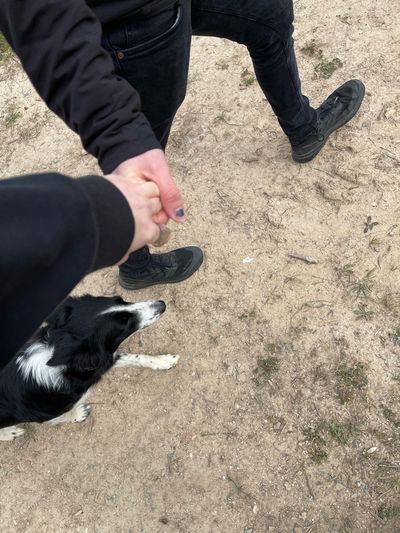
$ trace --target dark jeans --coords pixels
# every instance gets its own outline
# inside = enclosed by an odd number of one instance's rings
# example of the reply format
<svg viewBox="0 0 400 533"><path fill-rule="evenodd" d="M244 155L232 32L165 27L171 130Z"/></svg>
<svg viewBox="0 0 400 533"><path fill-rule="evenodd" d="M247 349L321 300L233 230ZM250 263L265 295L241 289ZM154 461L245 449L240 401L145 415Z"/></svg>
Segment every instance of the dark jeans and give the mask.
<svg viewBox="0 0 400 533"><path fill-rule="evenodd" d="M283 130L292 142L298 142L310 132L316 121L316 112L302 92L293 45L293 0L179 0L173 8L148 18L128 20L111 28L104 28L103 45L112 55L117 74L126 79L141 95L142 109L165 150L174 117L185 96L187 83L191 40L192 34L225 38L246 46L252 59L257 79ZM151 258L146 247L131 255L124 267L142 269Z"/></svg>

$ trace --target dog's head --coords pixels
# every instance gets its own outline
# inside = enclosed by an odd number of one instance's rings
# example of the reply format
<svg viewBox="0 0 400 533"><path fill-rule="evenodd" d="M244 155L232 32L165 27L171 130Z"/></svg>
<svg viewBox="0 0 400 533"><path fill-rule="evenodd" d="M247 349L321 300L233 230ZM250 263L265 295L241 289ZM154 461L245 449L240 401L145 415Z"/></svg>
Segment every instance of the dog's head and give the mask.
<svg viewBox="0 0 400 533"><path fill-rule="evenodd" d="M95 297L87 295L76 298L71 297L64 301L48 319L39 333L43 341L56 348L53 358L48 364L53 365L60 364L63 353L81 352L92 353L114 352L123 341L131 335L140 330L147 327L159 319L166 308L164 301L148 301L137 303L128 303L119 297Z"/></svg>

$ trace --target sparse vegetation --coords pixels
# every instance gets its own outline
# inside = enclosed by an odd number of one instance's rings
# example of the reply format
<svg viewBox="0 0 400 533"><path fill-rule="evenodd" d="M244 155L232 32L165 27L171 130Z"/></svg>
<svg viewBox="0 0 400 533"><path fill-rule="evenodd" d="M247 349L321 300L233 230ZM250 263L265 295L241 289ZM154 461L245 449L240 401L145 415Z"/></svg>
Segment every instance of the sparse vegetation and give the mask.
<svg viewBox="0 0 400 533"><path fill-rule="evenodd" d="M257 362L256 376L254 379L255 383L260 386L266 383L279 369L279 359L274 356L269 355L265 357L260 357Z"/></svg>
<svg viewBox="0 0 400 533"><path fill-rule="evenodd" d="M303 433L306 439L308 446L308 451L310 459L315 463L320 464L325 461L329 457L325 449L326 444L325 440L321 434L321 428L317 428L315 429L310 427L303 430Z"/></svg>
<svg viewBox="0 0 400 533"><path fill-rule="evenodd" d="M328 378L326 370L320 365L319 365L315 367L313 371L313 381L314 383L319 381L324 382L326 382Z"/></svg>
<svg viewBox="0 0 400 533"><path fill-rule="evenodd" d="M356 265L348 263L341 267L336 268L337 275L343 286L348 289L353 293L354 293L356 298L369 298L375 283L375 268L370 270L362 277L357 277L354 270L355 266ZM370 313L365 313L366 309L361 306L356 313L360 315L364 319Z"/></svg>
<svg viewBox="0 0 400 533"><path fill-rule="evenodd" d="M352 517L350 516L346 516L342 521L342 522L339 528L338 533L352 533L353 531L354 522Z"/></svg>
<svg viewBox="0 0 400 533"><path fill-rule="evenodd" d="M125 350L182 353L182 365L171 373L128 370L111 377L96 389L95 415L88 424L50 429L44 425L28 425L25 436L12 444L3 444L1 471L3 503L0 522L20 530L38 530L52 519L58 503L65 501L64 512L56 515L58 529L85 530L99 507L104 508L104 528L159 530L262 531L305 533L362 531L388 533L399 530L400 470L398 449L400 376L400 280L398 207L400 200L398 180L400 150L392 138L400 103L392 91L385 91L377 98L368 94L354 121L331 137L321 156L305 167L289 164L288 145L258 87L245 48L223 41L195 39L188 97L171 133L170 160L192 207L193 222L179 231L177 244L202 241L210 254L204 270L190 282L165 289L165 300L171 303L163 324L125 342ZM0 80L3 98L0 117L2 176L53 168L67 174L93 173L95 163L82 155L79 140L48 112L21 71L21 66L4 39L0 44ZM337 20L337 37L322 24L324 8L318 3L300 13L303 20L298 40L303 75L318 78L308 95L316 106L348 76L364 79L369 90L385 85L389 74L400 69L393 48L385 50L386 67L380 64L376 49L366 49L387 13L397 14L391 2L378 11L370 0L364 5L342 6L351 16L351 29ZM76 291L110 295L118 292L115 268L89 276ZM313 69L337 55L347 64L326 81ZM362 31L367 43L359 73L360 60L350 34ZM80 471L85 475L84 503L78 490ZM394 24L381 27L393 41ZM138 495L135 507L125 505L134 491ZM124 461L103 461L109 451ZM31 512L36 501L46 501L40 512ZM22 497L26 505L17 508L9 504ZM95 440L101 453L91 453ZM242 267L245 256L255 260ZM66 453L58 454L60 441ZM292 251L298 258L287 260Z"/></svg>
<svg viewBox="0 0 400 533"><path fill-rule="evenodd" d="M11 57L12 53L12 50L8 44L3 34L1 32L0 35L0 62L6 60Z"/></svg>
<svg viewBox="0 0 400 533"><path fill-rule="evenodd" d="M248 311L244 311L240 316L239 314L239 319L244 320L250 319L253 320L256 318L256 309L254 308Z"/></svg>
<svg viewBox="0 0 400 533"><path fill-rule="evenodd" d="M352 280L354 275L354 269L355 265L350 263L348 263L341 267L336 268L336 271L338 275L339 279L347 283L351 283Z"/></svg>
<svg viewBox="0 0 400 533"><path fill-rule="evenodd" d="M377 515L382 521L386 522L394 518L400 517L400 505L381 504L378 508L377 511Z"/></svg>
<svg viewBox="0 0 400 533"><path fill-rule="evenodd" d="M342 67L343 65L342 61L336 57L329 61L324 58L317 64L315 68L315 72L325 79L327 79L331 77L335 71Z"/></svg>
<svg viewBox="0 0 400 533"><path fill-rule="evenodd" d="M371 215L370 217L369 215L364 223L364 233L367 233L372 231L375 226L379 224L378 222L374 222L373 223Z"/></svg>
<svg viewBox="0 0 400 533"><path fill-rule="evenodd" d="M383 243L381 239L377 237L372 237L369 242L368 244L369 248L378 253L379 249Z"/></svg>
<svg viewBox="0 0 400 533"><path fill-rule="evenodd" d="M388 334L389 339L393 342L392 343L396 345L396 346L400 346L400 327L397 327L394 331Z"/></svg>
<svg viewBox="0 0 400 533"><path fill-rule="evenodd" d="M241 83L244 87L248 87L254 84L254 83L256 79L252 72L251 72L246 68L242 70L241 77Z"/></svg>
<svg viewBox="0 0 400 533"><path fill-rule="evenodd" d="M357 298L361 297L367 298L371 294L374 283L374 269L372 269L362 278L355 280L351 285L351 290L355 293Z"/></svg>
<svg viewBox="0 0 400 533"><path fill-rule="evenodd" d="M4 120L4 124L6 128L12 128L20 117L21 117L21 113L13 106L10 106L6 112L6 114Z"/></svg>
<svg viewBox="0 0 400 533"><path fill-rule="evenodd" d="M229 66L229 63L225 61L222 60L218 62L217 61L216 65L218 69L223 70L228 70Z"/></svg>
<svg viewBox="0 0 400 533"><path fill-rule="evenodd" d="M334 440L340 444L344 445L348 443L353 435L355 430L354 431L354 426L351 420L347 420L343 422L336 420L331 420L327 425L327 429L330 435Z"/></svg>
<svg viewBox="0 0 400 533"><path fill-rule="evenodd" d="M345 404L352 400L356 393L366 387L368 383L368 379L365 366L363 362L357 362L352 365L343 360L338 365L336 369L336 389L338 397L341 403Z"/></svg>
<svg viewBox="0 0 400 533"><path fill-rule="evenodd" d="M318 47L314 40L312 40L307 44L303 47L301 49L302 52L306 55L310 57L316 57L320 59L323 57L323 53L321 49L319 48Z"/></svg>
<svg viewBox="0 0 400 533"><path fill-rule="evenodd" d="M357 320L361 320L362 319L368 321L372 319L375 314L375 311L371 309L367 309L367 305L363 303L359 303L357 308L354 311L355 314L357 318Z"/></svg>
<svg viewBox="0 0 400 533"><path fill-rule="evenodd" d="M396 428L400 428L400 418L397 418L397 417L393 410L386 406L382 406L382 412L385 419L389 421Z"/></svg>

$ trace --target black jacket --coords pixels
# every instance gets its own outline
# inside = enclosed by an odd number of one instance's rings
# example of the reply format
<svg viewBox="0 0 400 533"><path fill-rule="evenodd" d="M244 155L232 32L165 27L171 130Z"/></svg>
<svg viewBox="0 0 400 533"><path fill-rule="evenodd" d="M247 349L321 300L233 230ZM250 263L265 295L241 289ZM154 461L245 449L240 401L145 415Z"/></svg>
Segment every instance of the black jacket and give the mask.
<svg viewBox="0 0 400 533"><path fill-rule="evenodd" d="M125 198L116 187L103 178L92 176L74 180L58 174L43 174L32 176L0 180L0 368L2 368L54 309L86 274L119 261L130 247L134 233L134 223L131 210Z"/></svg>
<svg viewBox="0 0 400 533"><path fill-rule="evenodd" d="M74 0L0 0L0 29L20 59L27 74L38 92L50 109L63 119L70 128L78 133L86 150L97 158L104 173L110 173L123 161L151 149L160 147L145 116L140 112L140 98L137 92L123 79L115 75L112 60L109 55L101 46L101 25L132 15L140 16L164 9L175 4L176 0Z"/></svg>

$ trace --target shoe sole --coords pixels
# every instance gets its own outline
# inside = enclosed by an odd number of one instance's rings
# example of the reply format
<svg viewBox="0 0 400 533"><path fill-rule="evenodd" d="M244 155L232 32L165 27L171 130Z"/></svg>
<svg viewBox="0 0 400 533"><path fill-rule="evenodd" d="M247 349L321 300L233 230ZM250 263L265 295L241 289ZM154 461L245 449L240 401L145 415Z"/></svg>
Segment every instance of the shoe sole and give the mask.
<svg viewBox="0 0 400 533"><path fill-rule="evenodd" d="M364 98L365 92L365 87L362 83L362 90L354 108L352 114L347 117L341 122L330 129L326 135L324 140L320 146L315 150L315 149L308 153L302 156L297 156L292 153L292 159L296 162L301 163L305 163L310 161L315 158L325 145L329 138L332 133L346 124L355 116L360 108Z"/></svg>
<svg viewBox="0 0 400 533"><path fill-rule="evenodd" d="M153 281L145 282L147 281L133 282L128 282L125 280L121 279L121 274L119 274L119 283L122 288L129 290L138 290L150 287L151 286L167 284L174 284L182 282L186 280L190 277L199 269L203 262L204 258L203 254L201 254L188 273L178 280L174 281Z"/></svg>

